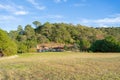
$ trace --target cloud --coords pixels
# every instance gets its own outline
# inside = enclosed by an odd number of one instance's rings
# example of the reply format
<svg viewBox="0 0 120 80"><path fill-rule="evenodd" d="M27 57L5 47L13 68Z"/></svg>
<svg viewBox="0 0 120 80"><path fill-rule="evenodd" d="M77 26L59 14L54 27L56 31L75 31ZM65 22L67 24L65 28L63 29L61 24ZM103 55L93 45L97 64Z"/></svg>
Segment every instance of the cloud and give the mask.
<svg viewBox="0 0 120 80"><path fill-rule="evenodd" d="M10 15L0 15L0 23L10 23L21 22L22 20L22 18L18 16Z"/></svg>
<svg viewBox="0 0 120 80"><path fill-rule="evenodd" d="M39 4L34 0L27 0L28 2L32 4L35 8L41 10L45 10L46 7Z"/></svg>
<svg viewBox="0 0 120 80"><path fill-rule="evenodd" d="M0 23L5 23L13 21L16 21L18 19L16 17L9 15L0 15Z"/></svg>
<svg viewBox="0 0 120 80"><path fill-rule="evenodd" d="M94 21L97 23L120 23L120 17L116 17L114 18L107 18L101 19Z"/></svg>
<svg viewBox="0 0 120 80"><path fill-rule="evenodd" d="M15 8L14 7L10 5L4 5L6 4L2 5L4 4L0 4L0 9L6 10L7 11L11 11L11 12L15 11Z"/></svg>
<svg viewBox="0 0 120 80"><path fill-rule="evenodd" d="M4 30L9 32L11 30L15 30L13 29L17 28L18 24L19 24L23 21L21 17L10 15L0 15L0 28L2 28Z"/></svg>
<svg viewBox="0 0 120 80"><path fill-rule="evenodd" d="M25 11L23 6L15 5L10 4L12 5L8 4L10 5L7 4L0 4L0 9L8 12L15 15L25 15L29 13L28 11Z"/></svg>
<svg viewBox="0 0 120 80"><path fill-rule="evenodd" d="M37 19L46 19L59 20L66 18L65 17L61 15L46 15L44 16L35 16L32 18Z"/></svg>
<svg viewBox="0 0 120 80"><path fill-rule="evenodd" d="M98 26L103 27L110 27L108 25L102 24L98 24Z"/></svg>
<svg viewBox="0 0 120 80"><path fill-rule="evenodd" d="M116 17L114 18L106 18L94 20L84 19L81 21L84 23L91 23L89 22L96 23L120 23L120 17Z"/></svg>
<svg viewBox="0 0 120 80"><path fill-rule="evenodd" d="M18 15L25 15L29 13L26 11L17 11L13 14Z"/></svg>
<svg viewBox="0 0 120 80"><path fill-rule="evenodd" d="M47 15L43 17L47 18L56 19L60 19L65 18L61 15Z"/></svg>
<svg viewBox="0 0 120 80"><path fill-rule="evenodd" d="M69 0L54 0L55 3L66 2Z"/></svg>
<svg viewBox="0 0 120 80"><path fill-rule="evenodd" d="M94 19L96 20L88 19L83 19L79 21L83 24L92 25L93 25L105 27L107 26L111 26L118 25L119 24L120 26L120 15L117 14L116 16L112 17L105 18L101 19Z"/></svg>

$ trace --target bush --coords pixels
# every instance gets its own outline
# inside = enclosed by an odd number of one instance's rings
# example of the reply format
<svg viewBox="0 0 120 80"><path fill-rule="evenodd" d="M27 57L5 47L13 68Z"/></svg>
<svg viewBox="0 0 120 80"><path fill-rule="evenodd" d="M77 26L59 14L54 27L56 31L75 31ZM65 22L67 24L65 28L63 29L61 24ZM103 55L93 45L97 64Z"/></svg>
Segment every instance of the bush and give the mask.
<svg viewBox="0 0 120 80"><path fill-rule="evenodd" d="M8 33L0 29L0 48L5 56L13 55L17 53L17 48L16 43L11 40L7 34Z"/></svg>
<svg viewBox="0 0 120 80"><path fill-rule="evenodd" d="M27 46L21 42L18 43L18 48L17 52L20 53L24 53L28 51L27 48Z"/></svg>
<svg viewBox="0 0 120 80"><path fill-rule="evenodd" d="M97 40L91 45L90 50L94 52L120 52L120 44L114 37L110 36L109 37L105 37L107 38L101 40Z"/></svg>

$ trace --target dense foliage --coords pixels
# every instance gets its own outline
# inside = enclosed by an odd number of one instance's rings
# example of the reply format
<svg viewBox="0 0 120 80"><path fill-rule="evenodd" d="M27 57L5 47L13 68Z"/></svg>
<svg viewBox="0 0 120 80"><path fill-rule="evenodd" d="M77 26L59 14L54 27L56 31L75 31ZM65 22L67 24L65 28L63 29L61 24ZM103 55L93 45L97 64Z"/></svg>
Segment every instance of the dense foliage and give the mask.
<svg viewBox="0 0 120 80"><path fill-rule="evenodd" d="M8 33L0 29L0 49L4 55L5 56L7 56L12 55L17 53L17 47L15 43L15 42L12 41L7 34Z"/></svg>
<svg viewBox="0 0 120 80"><path fill-rule="evenodd" d="M101 28L103 27L97 28L89 27L78 24L76 25L64 23L51 23L47 22L43 24L40 24L42 23L38 21L34 21L33 23L35 27L34 29L30 24L29 26L29 24L24 27L23 27L20 25L19 25L17 30L13 31L11 31L8 33L10 37L13 41L11 41L8 39L4 39L10 41L9 46L10 44L10 47L8 47L16 50L16 48L12 48L13 46L14 45L13 40L17 45L17 51L18 53L31 52L36 51L35 48L37 44L45 43L49 43L53 42L57 43L72 44L74 45L74 49L76 49L80 51L85 51L102 52L119 52L120 50L119 51L120 42L119 44L120 38L120 27L115 27ZM114 36L114 38L112 37L108 37L110 36ZM5 48L3 48L7 50L9 49ZM7 36L7 35L8 34L4 35ZM2 45L4 44L0 44ZM2 48L1 46L0 47Z"/></svg>
<svg viewBox="0 0 120 80"><path fill-rule="evenodd" d="M24 30L23 27L20 25L19 25L17 30L15 31L10 31L9 34L12 39L18 44L18 52L20 53L27 52L31 51L32 48L36 47L36 44L45 43L55 42L56 43L73 44L75 49L77 49L81 51L85 51L102 52L119 52L119 46L120 36L119 38L120 32L120 28L118 27L99 28L95 28L84 26L79 24L77 25L62 23L51 23L47 22L43 24L40 24L42 23L38 21L34 21L33 23L35 27L34 29L30 24L29 26L29 24L24 27ZM107 36L112 36L116 37L114 39Z"/></svg>
<svg viewBox="0 0 120 80"><path fill-rule="evenodd" d="M101 40L97 40L93 43L91 47L91 51L96 52L120 52L120 44L114 37L108 36L110 37L106 37L106 38Z"/></svg>

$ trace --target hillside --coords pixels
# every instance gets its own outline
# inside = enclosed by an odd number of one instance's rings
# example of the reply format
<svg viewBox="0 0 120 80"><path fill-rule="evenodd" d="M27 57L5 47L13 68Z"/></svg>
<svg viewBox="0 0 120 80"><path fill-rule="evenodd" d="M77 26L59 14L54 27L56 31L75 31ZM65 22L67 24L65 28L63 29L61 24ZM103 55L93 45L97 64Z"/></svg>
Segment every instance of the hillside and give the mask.
<svg viewBox="0 0 120 80"><path fill-rule="evenodd" d="M29 24L24 27L23 27L20 25L19 25L17 30L9 32L9 35L13 41L14 40L17 43L18 47L18 53L30 52L34 52L36 51L35 49L36 45L43 44L49 44L53 43L60 44L64 44L68 45L70 44L74 45L74 50L86 51L90 51L91 45L97 41L98 40L103 40L107 38L108 37L113 37L115 42L112 43L119 47L120 47L120 45L116 45L116 44L120 44L117 42L120 42L120 27L109 27L105 28L103 27L95 28L87 26L85 26L78 24L76 25L64 23L51 23L47 22L43 24L42 24L38 21L34 21L33 23L35 27L34 29L33 26L29 25ZM112 51L119 52L118 50L114 50ZM99 52L103 51L101 50L97 51ZM108 52L106 50L102 52ZM109 45L110 42L106 43ZM104 44L103 42L102 44ZM107 47L109 47L108 45Z"/></svg>

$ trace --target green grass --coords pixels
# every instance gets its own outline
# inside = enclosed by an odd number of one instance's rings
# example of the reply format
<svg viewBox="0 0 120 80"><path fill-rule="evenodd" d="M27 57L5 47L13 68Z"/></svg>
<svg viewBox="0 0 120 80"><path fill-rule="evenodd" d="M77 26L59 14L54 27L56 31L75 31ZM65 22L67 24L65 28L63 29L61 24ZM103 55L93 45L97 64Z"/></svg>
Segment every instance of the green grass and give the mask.
<svg viewBox="0 0 120 80"><path fill-rule="evenodd" d="M10 58L0 59L0 80L120 80L120 54L118 53L105 53L107 54L99 53L83 53L65 52L58 53L60 52L56 53L28 53L20 55L17 56L19 57L14 58Z"/></svg>

